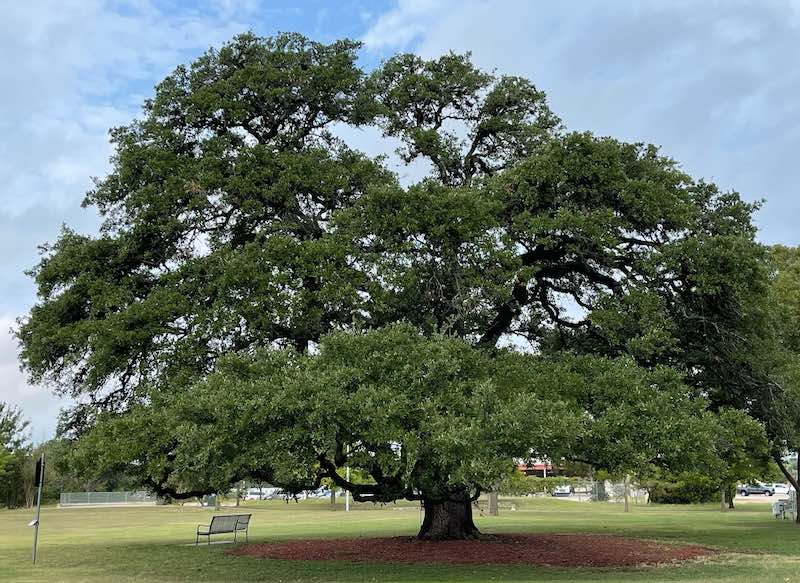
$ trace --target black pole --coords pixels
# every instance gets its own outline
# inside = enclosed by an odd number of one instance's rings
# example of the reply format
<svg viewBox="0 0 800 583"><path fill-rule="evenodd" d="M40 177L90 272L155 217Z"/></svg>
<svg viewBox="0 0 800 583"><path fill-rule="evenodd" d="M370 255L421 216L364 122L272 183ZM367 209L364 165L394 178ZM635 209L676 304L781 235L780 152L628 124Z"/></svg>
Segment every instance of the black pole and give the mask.
<svg viewBox="0 0 800 583"><path fill-rule="evenodd" d="M44 481L45 463L45 456L43 452L36 464L35 484L38 488L36 517L31 524L34 528L33 559L33 564L36 563L38 540L40 518L41 502L42 490Z"/></svg>

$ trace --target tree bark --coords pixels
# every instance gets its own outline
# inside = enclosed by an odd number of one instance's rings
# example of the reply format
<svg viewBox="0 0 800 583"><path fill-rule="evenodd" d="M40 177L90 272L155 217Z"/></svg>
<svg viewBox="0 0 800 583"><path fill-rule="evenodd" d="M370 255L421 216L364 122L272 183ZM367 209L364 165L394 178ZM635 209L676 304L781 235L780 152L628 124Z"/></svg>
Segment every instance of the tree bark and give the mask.
<svg viewBox="0 0 800 583"><path fill-rule="evenodd" d="M489 493L488 500L488 511L490 516L499 516L499 508L498 491L493 491Z"/></svg>
<svg viewBox="0 0 800 583"><path fill-rule="evenodd" d="M608 495L605 488L605 480L598 480L594 482L593 495L593 501L604 502L608 500Z"/></svg>
<svg viewBox="0 0 800 583"><path fill-rule="evenodd" d="M463 500L441 502L423 501L424 511L424 519L417 537L422 540L466 540L479 538L481 533L475 525L473 521L471 501Z"/></svg>
<svg viewBox="0 0 800 583"><path fill-rule="evenodd" d="M735 509L734 501L736 494L736 487L735 483L731 483L727 485L727 493L728 509Z"/></svg>

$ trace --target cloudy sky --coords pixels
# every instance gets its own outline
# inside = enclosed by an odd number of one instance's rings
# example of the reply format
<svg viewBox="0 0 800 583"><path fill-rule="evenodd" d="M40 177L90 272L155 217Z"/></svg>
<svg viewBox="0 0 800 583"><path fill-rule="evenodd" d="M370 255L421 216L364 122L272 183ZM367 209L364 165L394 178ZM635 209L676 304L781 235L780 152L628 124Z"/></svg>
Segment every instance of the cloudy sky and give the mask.
<svg viewBox="0 0 800 583"><path fill-rule="evenodd" d="M79 206L92 176L102 176L108 167L107 129L133 119L154 85L179 63L188 62L202 52L247 29L264 35L297 30L323 42L346 36L363 40L362 64L368 68L396 51L412 51L432 58L449 50L471 51L478 66L530 78L547 93L552 107L572 129L658 144L695 176L705 177L752 200L767 200L758 217L761 239L768 243L800 244L796 187L800 180L800 2L794 1L585 0L539 1L355 0L338 2L245 0L30 0L5 4L0 25L0 213L0 400L18 404L32 423L36 442L52 435L61 402L42 387L29 386L18 368L16 343L8 332L35 300L34 287L23 271L37 262L37 245L54 239L63 223L88 233L96 229L97 217ZM366 135L357 145L374 152L385 147Z"/></svg>

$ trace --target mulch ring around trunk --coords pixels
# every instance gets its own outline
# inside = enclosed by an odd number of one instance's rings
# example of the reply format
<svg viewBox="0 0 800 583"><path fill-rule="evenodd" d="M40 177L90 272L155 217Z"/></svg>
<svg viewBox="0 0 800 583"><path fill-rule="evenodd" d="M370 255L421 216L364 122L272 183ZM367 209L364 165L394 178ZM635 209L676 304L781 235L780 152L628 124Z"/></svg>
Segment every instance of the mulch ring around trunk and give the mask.
<svg viewBox="0 0 800 583"><path fill-rule="evenodd" d="M338 561L443 564L510 564L564 567L592 567L601 568L630 567L670 563L713 556L718 551L697 545L669 545L651 541L615 536L587 534L509 534L484 536L481 540L423 541L408 537L340 539L312 539L245 545L229 552L233 555L289 560L325 560Z"/></svg>

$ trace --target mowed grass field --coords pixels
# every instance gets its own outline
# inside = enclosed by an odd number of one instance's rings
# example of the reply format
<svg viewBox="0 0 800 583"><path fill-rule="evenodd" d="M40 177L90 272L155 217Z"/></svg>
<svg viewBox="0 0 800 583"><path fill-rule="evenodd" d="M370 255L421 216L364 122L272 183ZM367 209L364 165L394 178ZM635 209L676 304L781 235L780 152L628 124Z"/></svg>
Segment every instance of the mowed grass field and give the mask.
<svg viewBox="0 0 800 583"><path fill-rule="evenodd" d="M518 501L516 511L503 509L499 517L477 516L478 526L486 533L573 532L615 534L665 541L698 543L722 549L725 553L713 559L673 566L626 570L554 569L520 566L451 566L269 560L226 555L233 545L192 546L196 524L208 522L213 511L187 506L81 509L43 508L38 565L31 566L32 529L27 527L32 511L0 511L0 581L13 583L204 582L296 582L301 581L408 582L639 581L800 582L800 528L787 521L774 520L767 503L744 503L735 511L722 514L714 506L636 506L626 515L619 506L545 499ZM379 507L357 504L352 512L332 511L328 501L272 502L246 502L238 511L253 512L250 541L261 542L300 538L411 535L416 532L420 518L418 509L410 505Z"/></svg>

